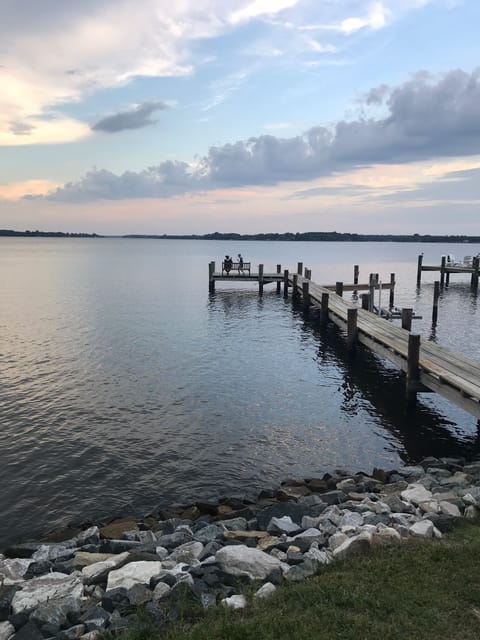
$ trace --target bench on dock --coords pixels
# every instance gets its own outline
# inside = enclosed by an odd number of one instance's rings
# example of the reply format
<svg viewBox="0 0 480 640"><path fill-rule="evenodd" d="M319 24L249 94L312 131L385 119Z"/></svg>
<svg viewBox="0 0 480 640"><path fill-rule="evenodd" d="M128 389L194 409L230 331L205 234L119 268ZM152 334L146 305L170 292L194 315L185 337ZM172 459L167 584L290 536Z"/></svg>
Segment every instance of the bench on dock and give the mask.
<svg viewBox="0 0 480 640"><path fill-rule="evenodd" d="M250 277L250 273L251 263L249 262L244 262L242 267L240 267L240 263L238 262L232 262L231 267L227 270L225 267L225 261L223 261L222 264L222 275L226 272L228 276L229 271L236 271L240 273L241 272L247 272Z"/></svg>

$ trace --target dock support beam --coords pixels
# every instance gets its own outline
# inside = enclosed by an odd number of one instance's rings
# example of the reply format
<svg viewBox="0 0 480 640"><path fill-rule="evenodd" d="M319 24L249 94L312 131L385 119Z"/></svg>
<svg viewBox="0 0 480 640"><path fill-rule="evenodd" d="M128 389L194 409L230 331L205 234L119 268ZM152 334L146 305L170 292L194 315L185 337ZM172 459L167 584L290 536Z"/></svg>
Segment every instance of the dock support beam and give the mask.
<svg viewBox="0 0 480 640"><path fill-rule="evenodd" d="M303 309L305 313L308 313L310 305L309 283L308 281L304 281L302 284L303 305Z"/></svg>
<svg viewBox="0 0 480 640"><path fill-rule="evenodd" d="M296 300L298 297L298 274L293 274L292 277L292 300Z"/></svg>
<svg viewBox="0 0 480 640"><path fill-rule="evenodd" d="M279 279L276 284L276 293L279 294L280 294L281 290L281 283ZM281 274L281 265L279 264L277 264L276 270L277 274Z"/></svg>
<svg viewBox="0 0 480 640"><path fill-rule="evenodd" d="M329 297L329 293L322 293L321 299L320 322L322 327L326 327L328 322Z"/></svg>
<svg viewBox="0 0 480 640"><path fill-rule="evenodd" d="M284 279L283 294L284 298L287 298L288 296L288 287L289 273L288 269L285 269L284 272Z"/></svg>
<svg viewBox="0 0 480 640"><path fill-rule="evenodd" d="M209 291L214 293L215 289L215 281L213 277L213 275L215 271L215 263L216 262L212 261L209 264Z"/></svg>
<svg viewBox="0 0 480 640"><path fill-rule="evenodd" d="M473 269L471 277L471 290L476 293L477 293L478 289L479 275L479 270L480 258L479 256L475 256L472 261L472 269Z"/></svg>
<svg viewBox="0 0 480 640"><path fill-rule="evenodd" d="M298 262L297 265L297 273L298 275L302 275L303 269L303 262Z"/></svg>
<svg viewBox="0 0 480 640"><path fill-rule="evenodd" d="M343 282L336 282L335 292L338 296L342 297L343 295Z"/></svg>
<svg viewBox="0 0 480 640"><path fill-rule="evenodd" d="M259 295L262 296L263 294L264 280L263 276L264 270L264 266L263 264L259 264L258 268L259 288Z"/></svg>
<svg viewBox="0 0 480 640"><path fill-rule="evenodd" d="M412 326L413 310L412 308L402 308L401 313L401 325L402 329L404 329L408 331L411 331Z"/></svg>
<svg viewBox="0 0 480 640"><path fill-rule="evenodd" d="M417 287L419 287L421 283L422 266L423 260L423 253L418 256L417 271Z"/></svg>
<svg viewBox="0 0 480 640"><path fill-rule="evenodd" d="M391 310L394 306L394 298L395 278L395 274L391 272L390 277L390 282L389 303L389 307Z"/></svg>
<svg viewBox="0 0 480 640"><path fill-rule="evenodd" d="M440 294L440 282L435 280L434 285L434 295L433 299L432 318L432 326L436 326L438 317L438 302Z"/></svg>
<svg viewBox="0 0 480 640"><path fill-rule="evenodd" d="M362 305L362 309L367 310L368 312L370 305L370 294L366 293L365 293L361 295Z"/></svg>
<svg viewBox="0 0 480 640"><path fill-rule="evenodd" d="M356 285L358 284L359 280L359 265L354 265L354 271L353 284ZM353 295L357 295L357 291L355 289L353 292Z"/></svg>
<svg viewBox="0 0 480 640"><path fill-rule="evenodd" d="M415 406L419 380L419 363L420 341L420 335L409 333L408 350L407 371L406 386L406 394L407 406L411 408Z"/></svg>
<svg viewBox="0 0 480 640"><path fill-rule="evenodd" d="M445 284L446 263L446 256L442 256L441 260L440 277L440 286L443 288Z"/></svg>
<svg viewBox="0 0 480 640"><path fill-rule="evenodd" d="M358 332L357 324L358 310L357 308L347 308L347 348L350 352L354 351L357 340Z"/></svg>

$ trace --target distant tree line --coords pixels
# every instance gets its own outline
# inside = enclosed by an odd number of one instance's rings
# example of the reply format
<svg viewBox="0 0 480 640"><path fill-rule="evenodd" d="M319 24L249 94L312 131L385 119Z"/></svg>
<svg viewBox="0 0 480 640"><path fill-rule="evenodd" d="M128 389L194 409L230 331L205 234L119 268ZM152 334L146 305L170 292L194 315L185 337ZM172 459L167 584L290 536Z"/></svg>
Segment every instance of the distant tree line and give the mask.
<svg viewBox="0 0 480 640"><path fill-rule="evenodd" d="M104 237L97 234L61 232L51 232L41 231L37 230L33 231L28 230L24 231L19 231L0 229L0 236L30 237L64 237L87 238L91 238Z"/></svg>

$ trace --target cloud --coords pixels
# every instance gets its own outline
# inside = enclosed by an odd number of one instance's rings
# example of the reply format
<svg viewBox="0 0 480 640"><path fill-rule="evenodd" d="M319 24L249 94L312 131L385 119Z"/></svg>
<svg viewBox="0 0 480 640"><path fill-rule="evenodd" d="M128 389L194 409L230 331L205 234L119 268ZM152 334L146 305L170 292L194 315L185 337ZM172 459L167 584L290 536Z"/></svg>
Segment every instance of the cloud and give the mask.
<svg viewBox="0 0 480 640"><path fill-rule="evenodd" d="M133 110L121 112L104 118L91 126L92 130L113 133L129 129L137 129L146 127L157 123L149 117L155 112L169 108L166 103L160 101L158 102L146 102L136 106Z"/></svg>
<svg viewBox="0 0 480 640"><path fill-rule="evenodd" d="M401 164L442 157L456 157L480 154L480 69L469 74L460 70L453 70L436 79L425 72L418 73L402 85L380 92L386 117L378 119L364 117L349 121L341 120L329 128L320 126L309 129L303 135L287 138L265 135L213 147L194 163L166 161L140 172L127 172L119 176L104 170L93 170L77 182L69 183L49 195L50 199L73 201L151 197L168 197L189 192L254 185L273 185L282 182L305 181L376 164Z"/></svg>

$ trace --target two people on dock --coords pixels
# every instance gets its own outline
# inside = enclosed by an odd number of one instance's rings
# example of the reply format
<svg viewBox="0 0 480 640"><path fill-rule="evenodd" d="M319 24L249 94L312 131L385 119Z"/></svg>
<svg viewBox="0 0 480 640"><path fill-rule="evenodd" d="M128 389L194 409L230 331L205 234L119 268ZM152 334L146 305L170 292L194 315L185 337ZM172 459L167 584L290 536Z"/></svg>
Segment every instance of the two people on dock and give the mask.
<svg viewBox="0 0 480 640"><path fill-rule="evenodd" d="M228 255L226 255L223 263L223 267L227 274L227 276L233 267L233 259ZM237 263L235 267L238 271L238 273L244 275L244 271L243 269L244 265L244 261L242 256L239 252L237 259Z"/></svg>

